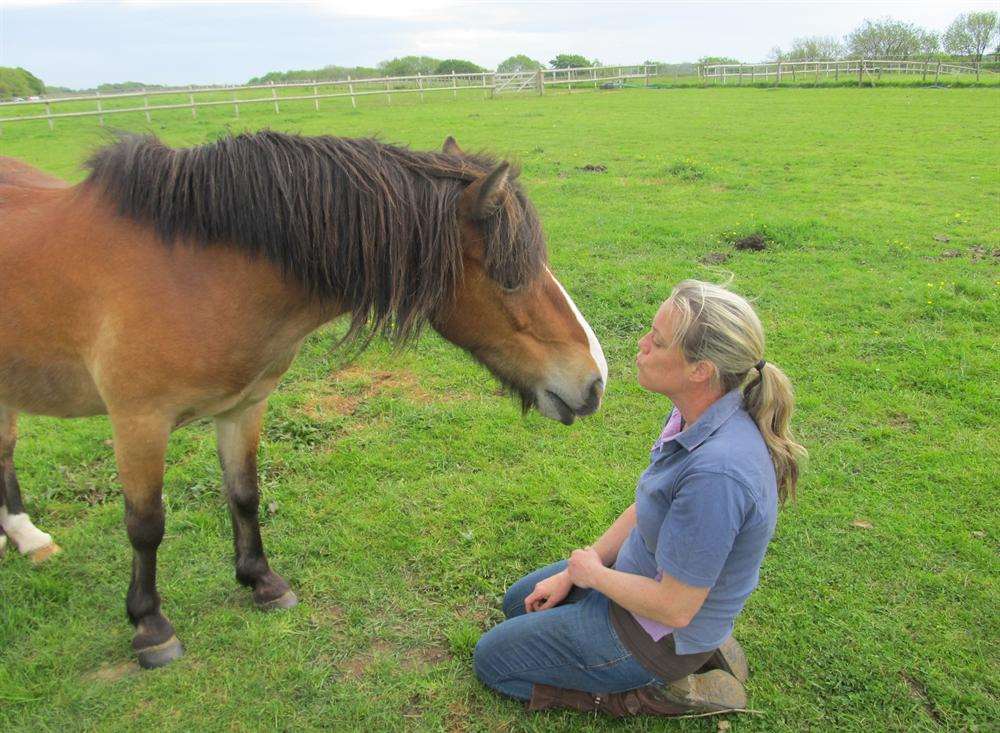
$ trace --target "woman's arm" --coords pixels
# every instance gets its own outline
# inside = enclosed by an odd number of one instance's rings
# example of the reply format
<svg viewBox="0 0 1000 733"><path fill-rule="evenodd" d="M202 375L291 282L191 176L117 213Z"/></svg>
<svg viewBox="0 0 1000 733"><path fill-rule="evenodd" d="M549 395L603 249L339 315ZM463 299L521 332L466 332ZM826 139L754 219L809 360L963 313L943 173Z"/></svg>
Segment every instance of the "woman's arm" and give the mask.
<svg viewBox="0 0 1000 733"><path fill-rule="evenodd" d="M575 550L570 558L567 573L573 584L585 588L593 588L615 601L627 610L674 628L682 628L688 625L703 604L711 588L691 586L676 579L665 573L660 581L634 574L622 572L605 567L599 554L593 549Z"/></svg>
<svg viewBox="0 0 1000 733"><path fill-rule="evenodd" d="M603 565L608 566L614 565L621 547L636 523L636 510L634 502L626 509L592 546L599 556Z"/></svg>
<svg viewBox="0 0 1000 733"><path fill-rule="evenodd" d="M525 600L526 612L545 610L559 604L570 592L574 584L570 579L567 570L562 571L539 582ZM594 544L604 566L613 564L622 545L636 522L635 506L633 502L614 522Z"/></svg>

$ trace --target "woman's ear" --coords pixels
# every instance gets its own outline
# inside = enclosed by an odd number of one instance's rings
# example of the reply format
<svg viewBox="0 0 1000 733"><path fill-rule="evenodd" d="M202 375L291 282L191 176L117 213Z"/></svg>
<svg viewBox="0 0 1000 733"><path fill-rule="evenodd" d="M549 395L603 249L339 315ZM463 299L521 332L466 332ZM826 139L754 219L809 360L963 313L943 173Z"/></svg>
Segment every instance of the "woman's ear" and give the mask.
<svg viewBox="0 0 1000 733"><path fill-rule="evenodd" d="M689 379L694 382L701 383L706 383L711 381L715 376L717 371L715 365L711 362L707 360L701 360L694 363L692 368L689 373Z"/></svg>

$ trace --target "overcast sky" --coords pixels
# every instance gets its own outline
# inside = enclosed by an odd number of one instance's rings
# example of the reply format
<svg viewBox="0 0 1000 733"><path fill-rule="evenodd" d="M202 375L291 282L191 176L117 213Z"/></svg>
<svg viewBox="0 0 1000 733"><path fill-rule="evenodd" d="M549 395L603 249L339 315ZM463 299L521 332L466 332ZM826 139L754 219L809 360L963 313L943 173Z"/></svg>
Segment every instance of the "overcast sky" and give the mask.
<svg viewBox="0 0 1000 733"><path fill-rule="evenodd" d="M726 55L747 61L760 60L776 45L787 48L795 37L814 35L844 36L867 18L887 16L941 31L961 12L1000 8L1000 2L599 2L453 2L448 0L272 2L151 2L147 0L81 0L75 3L46 0L0 0L0 66L22 66L51 85L81 88L125 80L164 84L239 83L272 70L309 69L330 65L374 65L380 60L410 54L469 59L489 69L512 54L524 53L545 63L558 53L577 53L609 63L637 63L647 59L684 62L706 55Z"/></svg>

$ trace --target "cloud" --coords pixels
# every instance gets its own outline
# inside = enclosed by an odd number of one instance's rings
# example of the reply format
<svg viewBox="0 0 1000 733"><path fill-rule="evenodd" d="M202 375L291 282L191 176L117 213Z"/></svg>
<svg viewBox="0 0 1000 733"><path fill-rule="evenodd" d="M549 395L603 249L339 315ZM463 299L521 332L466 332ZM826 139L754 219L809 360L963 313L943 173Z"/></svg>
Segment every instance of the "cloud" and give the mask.
<svg viewBox="0 0 1000 733"><path fill-rule="evenodd" d="M362 18L386 20L404 20L437 21L447 20L452 14L445 11L458 9L462 4L453 0L372 0L368 2L360 2L356 0L316 0L314 7L324 13L330 15L354 18Z"/></svg>

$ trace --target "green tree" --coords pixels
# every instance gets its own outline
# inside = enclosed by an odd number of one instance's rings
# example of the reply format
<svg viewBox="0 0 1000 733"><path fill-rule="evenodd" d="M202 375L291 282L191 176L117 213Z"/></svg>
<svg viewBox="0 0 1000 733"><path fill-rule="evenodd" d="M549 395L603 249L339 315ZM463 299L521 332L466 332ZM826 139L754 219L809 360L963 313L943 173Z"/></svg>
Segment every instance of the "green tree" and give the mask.
<svg viewBox="0 0 1000 733"><path fill-rule="evenodd" d="M0 98L8 99L14 97L25 97L44 94L45 86L43 82L25 69L20 67L0 67Z"/></svg>
<svg viewBox="0 0 1000 733"><path fill-rule="evenodd" d="M544 64L523 54L518 54L510 57L500 63L496 70L501 73L511 73L525 71L533 71L543 68Z"/></svg>
<svg viewBox="0 0 1000 733"><path fill-rule="evenodd" d="M913 24L896 21L890 18L884 18L876 21L866 20L846 37L845 41L851 56L858 58L875 59L904 59L920 54L922 47L922 37L927 32Z"/></svg>
<svg viewBox="0 0 1000 733"><path fill-rule="evenodd" d="M414 76L418 74L433 74L441 61L432 57L411 55L379 62L378 68L381 75L390 77L399 76Z"/></svg>
<svg viewBox="0 0 1000 733"><path fill-rule="evenodd" d="M457 74L480 73L487 70L470 61L459 59L447 59L440 62L433 73L438 74L450 74L453 72Z"/></svg>
<svg viewBox="0 0 1000 733"><path fill-rule="evenodd" d="M577 68L588 67L596 65L595 63L578 54L559 54L553 59L549 61L549 66L555 69Z"/></svg>
<svg viewBox="0 0 1000 733"><path fill-rule="evenodd" d="M843 56L843 46L833 37L814 36L793 39L791 50L785 54L781 60L797 61L814 60L835 60Z"/></svg>
<svg viewBox="0 0 1000 733"><path fill-rule="evenodd" d="M96 90L101 93L113 94L114 93L124 93L140 91L151 89L164 88L163 85L151 84L146 84L141 82L129 81L114 83L104 83L97 86Z"/></svg>
<svg viewBox="0 0 1000 733"><path fill-rule="evenodd" d="M997 41L998 33L998 14L994 11L964 13L958 16L944 33L944 46L949 53L971 57L976 63L981 62L984 52Z"/></svg>
<svg viewBox="0 0 1000 733"><path fill-rule="evenodd" d="M702 65L729 64L737 64L742 63L738 60L730 57L718 56L703 56L697 62Z"/></svg>

